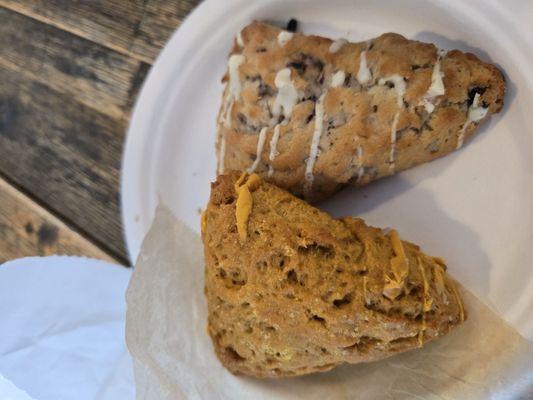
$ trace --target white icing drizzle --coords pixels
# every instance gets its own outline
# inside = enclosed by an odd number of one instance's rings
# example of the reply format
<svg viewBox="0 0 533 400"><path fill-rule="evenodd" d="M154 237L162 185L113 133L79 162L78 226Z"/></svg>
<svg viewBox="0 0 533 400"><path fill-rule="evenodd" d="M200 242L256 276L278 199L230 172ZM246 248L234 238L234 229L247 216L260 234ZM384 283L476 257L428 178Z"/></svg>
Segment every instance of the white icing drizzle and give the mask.
<svg viewBox="0 0 533 400"><path fill-rule="evenodd" d="M358 72L356 76L358 82L362 85L367 83L371 80L372 76L371 72L368 67L367 65L366 54L366 50L361 52L360 57L360 63Z"/></svg>
<svg viewBox="0 0 533 400"><path fill-rule="evenodd" d="M332 42L329 48L329 52L331 53L335 53L339 51L343 45L344 46L347 42L347 40L343 38L339 38Z"/></svg>
<svg viewBox="0 0 533 400"><path fill-rule="evenodd" d="M357 181L358 181L362 178L364 174L363 155L363 150L362 146L358 146L357 150L357 154L358 166L359 164L358 170Z"/></svg>
<svg viewBox="0 0 533 400"><path fill-rule="evenodd" d="M393 173L395 169L395 154L396 136L397 126L400 114L399 110L395 115L391 126L390 137L390 145L389 163L389 167L391 171L391 173Z"/></svg>
<svg viewBox="0 0 533 400"><path fill-rule="evenodd" d="M472 122L477 122L484 118L486 116L488 112L488 108L482 107L484 106L479 107L480 94L476 93L473 100L473 103L469 109L468 115L468 119Z"/></svg>
<svg viewBox="0 0 533 400"><path fill-rule="evenodd" d="M285 44L293 38L294 34L291 32L283 30L278 34L277 38L279 46L283 47Z"/></svg>
<svg viewBox="0 0 533 400"><path fill-rule="evenodd" d="M396 93L397 100L397 104L400 109L395 115L391 126L390 139L390 145L389 166L391 173L394 173L395 167L395 156L396 136L397 126L399 119L400 113L404 106L404 102L403 98L405 93L406 88L406 84L404 78L396 74L390 76L385 78L381 78L378 83L382 86L388 82L393 82Z"/></svg>
<svg viewBox="0 0 533 400"><path fill-rule="evenodd" d="M224 127L226 128L230 128L231 126L231 121L230 117L232 112L232 109L234 104L234 100L230 98L232 97L228 94L224 103L222 112L220 117L219 122L223 123Z"/></svg>
<svg viewBox="0 0 533 400"><path fill-rule="evenodd" d="M239 67L245 60L245 56L238 54L236 54L231 56L228 61L229 77L229 81L227 85L227 95L224 101L219 119L219 123L223 123L224 127L229 128L231 125L231 114L235 100L240 97L241 87L241 83L239 77ZM224 161L226 149L226 139L224 135L220 137L220 144L218 158L218 174L224 173L225 169Z"/></svg>
<svg viewBox="0 0 533 400"><path fill-rule="evenodd" d="M422 105L425 109L428 114L430 114L434 111L435 107L433 103L434 97L446 94L445 93L445 89L443 81L444 73L440 71L441 59L447 53L443 50L439 50L437 60L434 65L431 78L431 82L429 87L427 91L422 98L418 105Z"/></svg>
<svg viewBox="0 0 533 400"><path fill-rule="evenodd" d="M218 158L218 169L217 167L218 174L223 174L225 171L225 163L224 158L225 160L226 144L226 140L224 135L220 139L220 144Z"/></svg>
<svg viewBox="0 0 533 400"><path fill-rule="evenodd" d="M405 93L406 88L406 84L404 78L396 73L385 78L381 78L378 83L381 85L385 85L388 81L389 82L393 83L397 96L397 103L399 107L403 107L403 97Z"/></svg>
<svg viewBox="0 0 533 400"><path fill-rule="evenodd" d="M254 172L258 166L261 160L261 156L263 149L265 141L268 128L269 127L263 127L260 132L258 140L256 154L256 158L253 163L251 167L246 170L250 174Z"/></svg>
<svg viewBox="0 0 533 400"><path fill-rule="evenodd" d="M278 120L281 114L283 117L283 124L287 123L291 116L292 110L298 99L298 93L290 78L291 74L291 70L288 68L284 68L278 72L275 78L275 84L278 89L278 92L273 105L272 111L274 119ZM274 133L270 143L270 151L269 160L273 161L277 155L277 142L279 138L280 130L280 123L274 126ZM268 175L272 176L274 170L271 164L269 164ZM258 162L257 158L254 163Z"/></svg>
<svg viewBox="0 0 533 400"><path fill-rule="evenodd" d="M236 38L236 41L239 47L243 48L244 46L244 42L242 36L241 31L239 31Z"/></svg>
<svg viewBox="0 0 533 400"><path fill-rule="evenodd" d="M273 174L274 170L271 164L277 156L279 153L277 150L277 144L279 139L280 133L280 124L276 124L274 128L274 133L271 139L270 144L270 148L269 159L270 161L268 174L269 178Z"/></svg>
<svg viewBox="0 0 533 400"><path fill-rule="evenodd" d="M336 87L343 86L345 79L345 75L344 71L340 70L333 74L331 81L331 87Z"/></svg>
<svg viewBox="0 0 533 400"><path fill-rule="evenodd" d="M230 57L228 62L229 72L230 77L229 78L229 86L230 94L236 99L240 94L241 87L241 83L239 77L239 70L240 65L244 63L245 59L243 55L239 54L235 54Z"/></svg>
<svg viewBox="0 0 533 400"><path fill-rule="evenodd" d="M472 105L469 107L468 112L467 119L462 128L459 134L456 149L458 149L462 147L464 140L464 136L469 125L473 122L477 122L484 118L488 112L488 108L483 107L479 106L479 102L480 96L477 92L474 97Z"/></svg>
<svg viewBox="0 0 533 400"><path fill-rule="evenodd" d="M278 89L278 92L273 105L273 115L276 119L281 115L283 115L285 119L289 119L292 113L292 110L298 99L298 93L290 78L291 74L291 70L288 68L284 68L278 72L275 78L275 84Z"/></svg>
<svg viewBox="0 0 533 400"><path fill-rule="evenodd" d="M314 178L313 172L315 163L319 153L318 148L323 131L324 113L324 103L327 92L327 89L319 98L315 105L315 123L314 130L310 147L310 153L306 163L305 176L306 183L304 186L304 193L306 192L311 188ZM345 76L344 71L339 70L331 77L331 87L338 87L344 84ZM360 145L357 150L358 164L359 162L358 179L362 177L364 170L362 164L362 158L363 150Z"/></svg>
<svg viewBox="0 0 533 400"><path fill-rule="evenodd" d="M224 126L228 129L231 125L231 113L233 106L234 101L240 97L241 85L239 77L239 68L241 64L245 61L245 57L239 54L235 54L230 57L228 62L229 76L229 81L227 87L228 93L224 102L219 122L223 122Z"/></svg>
<svg viewBox="0 0 533 400"><path fill-rule="evenodd" d="M322 133L323 129L324 105L325 96L327 92L324 92L319 98L315 105L315 125L312 139L310 149L310 154L306 164L305 176L308 186L314 181L313 170L316 159L318 155L318 147Z"/></svg>
<svg viewBox="0 0 533 400"><path fill-rule="evenodd" d="M444 72L443 74L440 70L441 56L440 58L440 54L434 66L432 73L431 79L431 83L426 93L425 98L432 98L441 95L445 94L445 88L443 82Z"/></svg>
<svg viewBox="0 0 533 400"><path fill-rule="evenodd" d="M428 114L430 114L434 111L435 107L428 99L424 98L419 104L423 106Z"/></svg>

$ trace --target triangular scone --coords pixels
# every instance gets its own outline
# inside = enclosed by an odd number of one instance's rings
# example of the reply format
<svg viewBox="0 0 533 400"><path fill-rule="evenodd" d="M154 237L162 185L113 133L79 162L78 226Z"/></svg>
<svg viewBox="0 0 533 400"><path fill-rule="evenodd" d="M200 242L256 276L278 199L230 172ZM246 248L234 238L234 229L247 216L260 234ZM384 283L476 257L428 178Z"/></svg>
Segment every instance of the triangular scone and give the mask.
<svg viewBox="0 0 533 400"><path fill-rule="evenodd" d="M209 203L202 217L202 234L206 261L205 290L208 301L208 329L219 359L232 372L261 377L284 377L328 370L344 362L355 363L377 360L417 347L448 332L465 319L465 312L453 280L447 276L443 260L424 255L416 245L400 240L396 231L386 232L366 225L362 220L353 218L335 219L279 188L261 181L257 175L239 177L236 172L220 176L213 184Z"/></svg>
<svg viewBox="0 0 533 400"><path fill-rule="evenodd" d="M504 77L495 66L482 61L472 54L455 50L441 51L432 44L409 40L398 34L388 33L366 42L354 43L289 32L268 24L254 22L241 31L230 54L228 72L223 79L227 82L218 121L218 141L219 173L231 169L255 172L271 182L309 200L326 197L346 184L364 185L374 180L443 156L462 146L482 121L502 109L505 89Z"/></svg>

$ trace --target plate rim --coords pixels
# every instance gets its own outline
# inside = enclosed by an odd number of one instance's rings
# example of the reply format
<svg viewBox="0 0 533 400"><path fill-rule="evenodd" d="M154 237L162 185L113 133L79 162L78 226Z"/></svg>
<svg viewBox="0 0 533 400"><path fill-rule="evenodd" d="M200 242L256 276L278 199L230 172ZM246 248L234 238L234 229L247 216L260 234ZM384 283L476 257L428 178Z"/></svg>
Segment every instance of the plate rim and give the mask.
<svg viewBox="0 0 533 400"><path fill-rule="evenodd" d="M164 86L166 81L165 77L174 72L174 65L168 61L175 61L176 55L172 50L179 49L182 54L188 45L188 36L192 35L197 26L206 23L206 16L212 20L214 15L219 15L224 8L230 8L228 3L232 2L236 3L235 0L226 0L225 4L210 0L205 0L193 9L172 34L157 57L152 65L137 97L126 132L121 161L120 196L120 215L123 228L122 234L130 263L134 266L141 249L142 241L133 233L140 228L136 225L136 212L142 199L127 196L138 192L139 188L137 180L140 175L140 167L136 161L143 147L138 138L146 139L142 133L153 119L153 109L160 100L157 95Z"/></svg>

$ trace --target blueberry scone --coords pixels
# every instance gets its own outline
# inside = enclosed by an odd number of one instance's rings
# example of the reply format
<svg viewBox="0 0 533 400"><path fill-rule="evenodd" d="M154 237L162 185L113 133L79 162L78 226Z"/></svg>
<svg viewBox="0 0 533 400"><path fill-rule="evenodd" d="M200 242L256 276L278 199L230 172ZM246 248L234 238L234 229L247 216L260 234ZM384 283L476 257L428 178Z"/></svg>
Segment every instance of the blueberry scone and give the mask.
<svg viewBox="0 0 533 400"><path fill-rule="evenodd" d="M346 184L363 185L380 178L445 155L461 147L488 116L501 110L505 89L504 77L496 67L480 60L474 55L456 50L441 51L432 44L409 40L398 34L387 33L366 42L352 43L288 31L265 23L253 22L242 30L237 37L229 58L228 70L223 79L226 85L218 119L218 173L231 169L258 173L266 180L309 200L324 198Z"/></svg>
<svg viewBox="0 0 533 400"><path fill-rule="evenodd" d="M210 200L202 216L202 236L206 261L205 288L208 304L208 329L218 358L231 372L259 377L286 377L328 370L343 363L357 363L377 360L418 347L447 333L465 320L466 314L455 282L447 275L444 260L425 255L418 246L400 239L396 230L386 231L368 226L362 220L352 218L334 219L284 190L267 183L256 174L230 172L219 176L212 186Z"/></svg>

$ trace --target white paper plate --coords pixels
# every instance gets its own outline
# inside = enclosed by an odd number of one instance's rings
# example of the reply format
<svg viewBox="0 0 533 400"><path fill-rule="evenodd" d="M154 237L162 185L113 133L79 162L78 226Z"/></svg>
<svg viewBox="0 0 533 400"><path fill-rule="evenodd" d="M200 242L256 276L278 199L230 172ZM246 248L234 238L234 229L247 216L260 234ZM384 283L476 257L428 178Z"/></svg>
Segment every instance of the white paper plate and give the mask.
<svg viewBox="0 0 533 400"><path fill-rule="evenodd" d="M302 32L347 38L358 41L373 37L387 31L394 31L415 39L433 42L443 48L456 48L472 52L499 65L506 75L508 88L505 109L483 126L472 141L460 151L447 157L375 183L361 190L346 189L322 206L335 215L357 215L378 226L392 226L398 229L403 237L419 244L430 254L442 256L448 261L451 273L480 298L490 304L527 337L533 339L533 135L533 44L533 31L528 22L533 17L533 3L526 1L497 2L484 0L468 1L379 1L333 0L223 1L207 0L199 6L172 37L150 72L134 110L127 138L122 170L122 209L127 245L132 261L138 255L140 244L151 223L158 200L163 200L184 221L198 231L200 208L205 206L216 165L214 146L216 117L222 92L221 77L225 71L227 56L234 36L241 28L254 19L285 22L291 17L298 18Z"/></svg>

